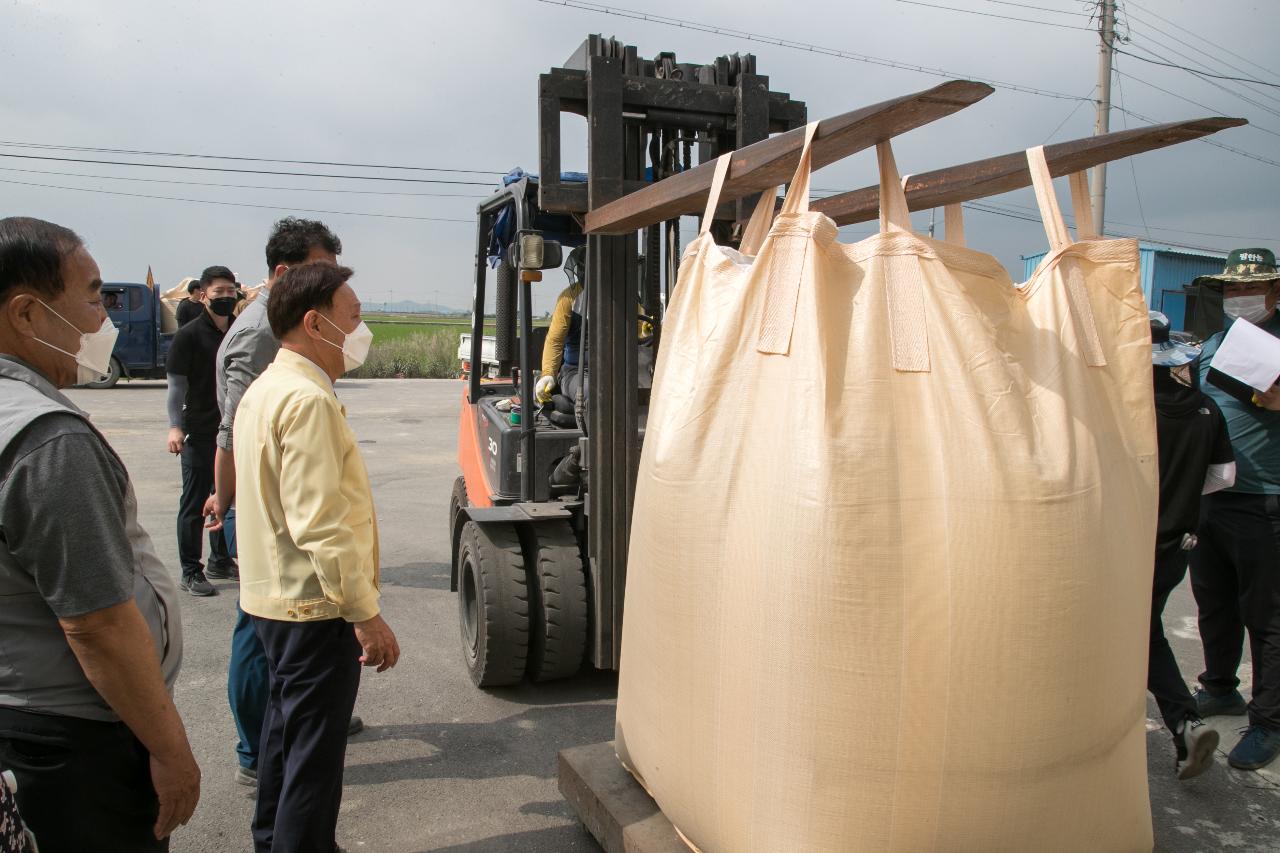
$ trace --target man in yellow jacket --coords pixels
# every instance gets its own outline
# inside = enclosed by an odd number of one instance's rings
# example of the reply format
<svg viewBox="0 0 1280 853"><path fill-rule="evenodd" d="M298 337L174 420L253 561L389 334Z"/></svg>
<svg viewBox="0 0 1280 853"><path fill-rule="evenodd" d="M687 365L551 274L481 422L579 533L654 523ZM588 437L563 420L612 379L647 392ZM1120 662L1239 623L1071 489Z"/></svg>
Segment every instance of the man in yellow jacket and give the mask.
<svg viewBox="0 0 1280 853"><path fill-rule="evenodd" d="M367 471L332 383L365 360L372 336L360 317L360 303L348 282L353 270L325 261L292 266L273 288L267 317L282 350L242 398L235 418L238 546L242 561L240 608L251 617L269 659L270 691L259 758L259 789L252 833L257 853L334 851L348 726L358 690L361 664L385 671L396 664L400 652L395 636L379 614L379 557L376 518Z"/></svg>

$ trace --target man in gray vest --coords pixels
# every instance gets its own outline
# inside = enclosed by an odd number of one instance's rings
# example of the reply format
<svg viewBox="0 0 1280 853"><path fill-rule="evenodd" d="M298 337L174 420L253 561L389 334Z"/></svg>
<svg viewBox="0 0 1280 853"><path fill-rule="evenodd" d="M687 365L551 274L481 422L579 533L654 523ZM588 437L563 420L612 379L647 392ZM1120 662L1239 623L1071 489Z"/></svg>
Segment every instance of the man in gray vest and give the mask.
<svg viewBox="0 0 1280 853"><path fill-rule="evenodd" d="M0 598L0 764L17 776L19 809L44 853L168 850L168 835L191 817L199 797L200 774L171 695L183 653L176 587L137 520L137 501L125 466L86 415L58 391L106 373L116 333L102 305L100 270L76 233L37 218L0 218Z"/></svg>

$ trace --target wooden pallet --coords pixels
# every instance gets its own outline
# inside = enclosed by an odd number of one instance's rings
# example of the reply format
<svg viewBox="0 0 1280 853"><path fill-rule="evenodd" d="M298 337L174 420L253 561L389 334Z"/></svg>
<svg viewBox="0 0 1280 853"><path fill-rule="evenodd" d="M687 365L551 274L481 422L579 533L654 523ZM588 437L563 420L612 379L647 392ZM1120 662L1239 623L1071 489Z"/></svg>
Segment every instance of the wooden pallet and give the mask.
<svg viewBox="0 0 1280 853"><path fill-rule="evenodd" d="M587 829L607 853L690 853L690 849L682 840L655 802L618 760L613 741L568 749L559 753L559 789Z"/></svg>

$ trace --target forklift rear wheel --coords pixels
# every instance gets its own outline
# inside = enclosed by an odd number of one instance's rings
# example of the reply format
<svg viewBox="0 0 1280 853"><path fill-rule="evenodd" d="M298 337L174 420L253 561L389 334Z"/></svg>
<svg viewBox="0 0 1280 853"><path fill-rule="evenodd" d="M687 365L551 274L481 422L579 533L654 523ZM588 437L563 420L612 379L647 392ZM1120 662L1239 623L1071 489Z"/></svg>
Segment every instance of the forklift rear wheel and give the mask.
<svg viewBox="0 0 1280 853"><path fill-rule="evenodd" d="M545 681L573 676L581 667L586 648L588 615L586 582L582 558L575 532L568 521L530 525L534 548L529 582L531 609L529 672L532 681Z"/></svg>
<svg viewBox="0 0 1280 853"><path fill-rule="evenodd" d="M471 678L477 687L494 687L515 684L522 680L528 658L529 636L529 596L525 566L518 534L510 524L492 523L481 526L469 520L463 527L460 539L458 560L460 621L464 655Z"/></svg>
<svg viewBox="0 0 1280 853"><path fill-rule="evenodd" d="M82 387L93 389L109 389L114 387L122 376L123 372L120 362L113 356L110 361L108 373L100 380L88 383Z"/></svg>
<svg viewBox="0 0 1280 853"><path fill-rule="evenodd" d="M469 505L469 501L464 477L458 476L455 480L449 502L449 531L452 538L451 545L452 553L457 554L459 536L461 529L459 514L461 509Z"/></svg>

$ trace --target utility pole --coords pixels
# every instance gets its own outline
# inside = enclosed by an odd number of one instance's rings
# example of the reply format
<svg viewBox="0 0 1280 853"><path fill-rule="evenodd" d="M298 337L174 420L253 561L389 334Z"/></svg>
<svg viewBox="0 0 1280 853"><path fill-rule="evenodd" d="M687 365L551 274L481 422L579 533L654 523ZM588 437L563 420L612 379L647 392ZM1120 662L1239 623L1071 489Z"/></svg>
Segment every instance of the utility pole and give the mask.
<svg viewBox="0 0 1280 853"><path fill-rule="evenodd" d="M1113 55L1115 36L1115 0L1100 0L1098 91L1097 111L1094 134L1099 135L1108 133L1111 104L1111 84ZM1094 167L1091 197L1096 230L1099 235L1104 233L1105 196L1106 186L1106 163Z"/></svg>

